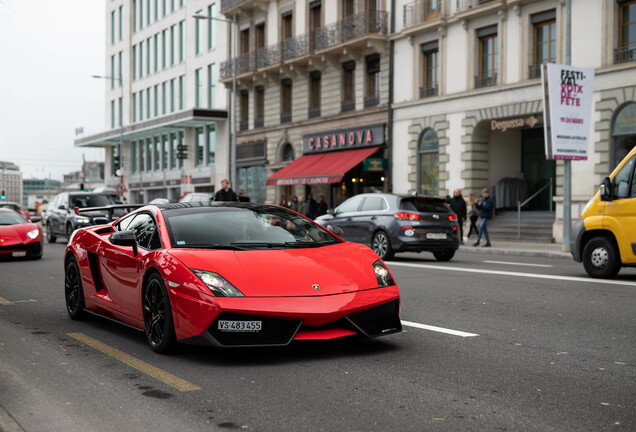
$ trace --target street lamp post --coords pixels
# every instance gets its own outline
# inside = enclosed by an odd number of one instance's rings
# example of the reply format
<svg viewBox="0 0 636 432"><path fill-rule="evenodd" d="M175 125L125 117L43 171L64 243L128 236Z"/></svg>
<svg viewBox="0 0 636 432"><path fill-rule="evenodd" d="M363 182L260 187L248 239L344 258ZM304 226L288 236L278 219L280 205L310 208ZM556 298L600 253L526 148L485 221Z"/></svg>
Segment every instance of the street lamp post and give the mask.
<svg viewBox="0 0 636 432"><path fill-rule="evenodd" d="M237 189L236 166L236 128L237 117L236 113L237 101L237 61L236 56L232 56L232 39L236 37L236 15L232 15L232 20L198 14L191 16L196 19L205 20L213 20L231 24L229 47L229 54L233 57L232 68L232 76L233 80L232 87L233 98L232 107L231 129L230 150L230 181Z"/></svg>
<svg viewBox="0 0 636 432"><path fill-rule="evenodd" d="M119 148L118 152L119 166L120 172L123 176L123 167L124 169L123 160L123 103L124 105L123 99L124 93L123 80L121 75L118 77L106 76L96 75L92 75L92 78L103 79L118 80L121 90L120 94L121 96L121 104L119 107L119 123L120 127Z"/></svg>

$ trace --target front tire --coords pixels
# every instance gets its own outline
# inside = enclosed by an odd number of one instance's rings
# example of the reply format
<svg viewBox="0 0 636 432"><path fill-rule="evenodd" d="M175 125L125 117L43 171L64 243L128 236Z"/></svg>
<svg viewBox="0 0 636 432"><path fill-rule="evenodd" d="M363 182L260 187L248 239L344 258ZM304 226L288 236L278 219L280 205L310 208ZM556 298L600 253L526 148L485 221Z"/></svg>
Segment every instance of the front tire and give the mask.
<svg viewBox="0 0 636 432"><path fill-rule="evenodd" d="M450 261L454 256L455 252L455 250L449 249L447 250L433 252L434 257L439 261L442 262Z"/></svg>
<svg viewBox="0 0 636 432"><path fill-rule="evenodd" d="M75 258L71 257L67 262L65 269L65 299L67 311L72 320L81 320L86 317L84 296L79 267Z"/></svg>
<svg viewBox="0 0 636 432"><path fill-rule="evenodd" d="M144 326L146 337L151 347L155 352L163 354L171 352L176 346L176 339L169 297L163 280L159 274L155 273L148 280L145 287L143 301L143 310Z"/></svg>
<svg viewBox="0 0 636 432"><path fill-rule="evenodd" d="M56 241L56 237L52 232L51 224L47 224L46 227L46 234L47 242L50 243L55 243Z"/></svg>
<svg viewBox="0 0 636 432"><path fill-rule="evenodd" d="M594 237L586 245L583 251L583 264L585 269L589 276L596 278L612 278L619 272L621 265L620 255L614 242L606 237Z"/></svg>
<svg viewBox="0 0 636 432"><path fill-rule="evenodd" d="M66 236L69 241L74 231L72 224L68 223L66 227Z"/></svg>
<svg viewBox="0 0 636 432"><path fill-rule="evenodd" d="M390 240L386 232L382 231L378 231L373 237L371 244L373 251L383 260L387 260L393 258L394 252L391 246Z"/></svg>

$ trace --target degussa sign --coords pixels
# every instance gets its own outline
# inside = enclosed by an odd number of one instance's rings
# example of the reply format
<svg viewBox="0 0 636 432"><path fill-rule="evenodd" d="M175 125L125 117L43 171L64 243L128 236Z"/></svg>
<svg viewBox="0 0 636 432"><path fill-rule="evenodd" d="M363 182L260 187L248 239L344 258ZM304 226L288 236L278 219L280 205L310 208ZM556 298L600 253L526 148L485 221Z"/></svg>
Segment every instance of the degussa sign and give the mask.
<svg viewBox="0 0 636 432"><path fill-rule="evenodd" d="M591 127L591 119L594 77L594 70L590 69L554 64L543 64L542 68L543 100L545 123L545 147L547 159L559 159L586 160L588 156L588 144Z"/></svg>

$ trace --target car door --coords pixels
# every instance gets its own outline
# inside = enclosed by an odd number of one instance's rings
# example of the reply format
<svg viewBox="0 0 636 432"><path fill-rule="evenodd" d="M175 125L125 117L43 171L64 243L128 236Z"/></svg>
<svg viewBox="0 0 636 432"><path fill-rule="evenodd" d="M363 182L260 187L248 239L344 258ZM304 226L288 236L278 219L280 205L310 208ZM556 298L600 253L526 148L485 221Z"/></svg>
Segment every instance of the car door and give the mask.
<svg viewBox="0 0 636 432"><path fill-rule="evenodd" d="M64 193L59 195L56 200L55 204L50 216L52 219L50 222L53 234L64 234L64 223L66 219L68 212L68 194Z"/></svg>
<svg viewBox="0 0 636 432"><path fill-rule="evenodd" d="M138 254L133 256L133 249L129 247L114 245L108 241L103 242L98 252L100 269L104 285L108 291L112 307L118 311L139 320L143 319L142 315L140 290L143 276L141 272L143 259L153 250L157 248L157 244L153 237L158 238L159 234L155 220L150 214L145 212L136 214L117 223L117 230L131 230L135 235L138 245Z"/></svg>
<svg viewBox="0 0 636 432"><path fill-rule="evenodd" d="M344 202L335 209L333 219L328 223L339 227L343 230L342 238L348 241L361 242L363 241L358 230L356 222L359 213L359 209L364 197L362 196L354 196Z"/></svg>
<svg viewBox="0 0 636 432"><path fill-rule="evenodd" d="M354 231L359 238L361 243L369 245L371 244L372 236L378 226L381 226L384 230L388 232L389 228L385 221L383 220L386 216L386 210L388 210L388 205L384 197L380 195L375 196L366 196L363 201L361 206L360 211L355 220L355 224Z"/></svg>

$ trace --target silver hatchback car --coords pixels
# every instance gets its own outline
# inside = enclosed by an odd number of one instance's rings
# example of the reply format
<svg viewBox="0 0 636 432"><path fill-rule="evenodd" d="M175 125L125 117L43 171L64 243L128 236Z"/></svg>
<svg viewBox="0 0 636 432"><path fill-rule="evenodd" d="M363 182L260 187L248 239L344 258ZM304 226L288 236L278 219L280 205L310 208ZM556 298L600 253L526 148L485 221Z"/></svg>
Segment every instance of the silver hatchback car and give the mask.
<svg viewBox="0 0 636 432"><path fill-rule="evenodd" d="M368 245L383 259L389 259L397 252L413 251L418 252L424 251L431 252L438 261L450 261L460 245L459 228L456 214L449 208L444 199L437 197L374 193L357 195L345 201L327 214L319 217L315 221L324 226L339 227L343 233L341 237L346 240Z"/></svg>

